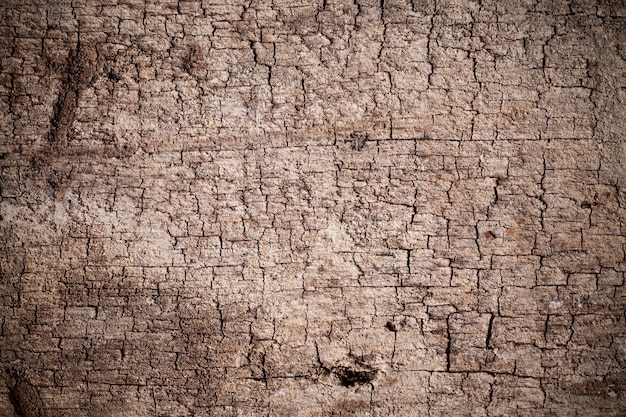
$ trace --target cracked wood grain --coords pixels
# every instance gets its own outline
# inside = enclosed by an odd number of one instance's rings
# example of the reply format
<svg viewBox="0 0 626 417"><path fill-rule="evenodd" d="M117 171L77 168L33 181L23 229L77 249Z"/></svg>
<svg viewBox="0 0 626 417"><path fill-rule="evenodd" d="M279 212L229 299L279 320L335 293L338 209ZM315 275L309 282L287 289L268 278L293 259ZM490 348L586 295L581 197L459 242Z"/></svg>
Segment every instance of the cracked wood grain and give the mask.
<svg viewBox="0 0 626 417"><path fill-rule="evenodd" d="M626 286L626 164L624 88L626 9L617 1L391 1L319 2L87 1L7 2L0 5L0 217L4 249L0 254L0 416L404 416L621 415L626 405Z"/></svg>

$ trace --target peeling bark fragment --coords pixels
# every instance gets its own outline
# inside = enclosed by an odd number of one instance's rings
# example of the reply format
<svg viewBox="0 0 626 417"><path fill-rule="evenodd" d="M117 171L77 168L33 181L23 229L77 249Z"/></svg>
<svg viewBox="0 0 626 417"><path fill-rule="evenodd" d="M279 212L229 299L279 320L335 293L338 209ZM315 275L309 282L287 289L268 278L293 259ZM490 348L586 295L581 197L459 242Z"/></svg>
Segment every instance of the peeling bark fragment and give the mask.
<svg viewBox="0 0 626 417"><path fill-rule="evenodd" d="M366 140L366 136L357 134L351 134L352 143L351 144L351 148L354 150L358 151L362 150L365 145Z"/></svg>
<svg viewBox="0 0 626 417"><path fill-rule="evenodd" d="M338 368L334 368L333 371L339 378L342 385L346 387L350 387L356 385L361 385L372 382L376 377L379 371L375 370L357 370L345 367L340 367Z"/></svg>
<svg viewBox="0 0 626 417"><path fill-rule="evenodd" d="M74 49L69 52L57 100L54 106L54 110L48 140L55 146L65 146L70 139L72 124L74 122L81 92L92 82L95 76L96 68L96 52L88 46L82 45L79 41ZM109 78L116 78L115 74L109 73Z"/></svg>
<svg viewBox="0 0 626 417"><path fill-rule="evenodd" d="M37 417L44 416L43 409L43 404L38 391L36 387L26 380L22 372L18 370L10 370L9 374L8 399L13 408L13 411L17 417ZM11 411L7 410L7 413Z"/></svg>

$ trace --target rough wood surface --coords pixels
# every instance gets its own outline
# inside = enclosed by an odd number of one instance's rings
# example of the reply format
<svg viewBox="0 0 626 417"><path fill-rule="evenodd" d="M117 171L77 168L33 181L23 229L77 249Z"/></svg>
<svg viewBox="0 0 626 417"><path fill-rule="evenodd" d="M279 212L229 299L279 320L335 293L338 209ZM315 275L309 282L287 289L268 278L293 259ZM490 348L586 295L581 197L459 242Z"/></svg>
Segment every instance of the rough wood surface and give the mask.
<svg viewBox="0 0 626 417"><path fill-rule="evenodd" d="M304 1L4 0L0 6L0 228L4 246L0 254L0 417L112 416L626 416L626 7L623 1L456 0Z"/></svg>

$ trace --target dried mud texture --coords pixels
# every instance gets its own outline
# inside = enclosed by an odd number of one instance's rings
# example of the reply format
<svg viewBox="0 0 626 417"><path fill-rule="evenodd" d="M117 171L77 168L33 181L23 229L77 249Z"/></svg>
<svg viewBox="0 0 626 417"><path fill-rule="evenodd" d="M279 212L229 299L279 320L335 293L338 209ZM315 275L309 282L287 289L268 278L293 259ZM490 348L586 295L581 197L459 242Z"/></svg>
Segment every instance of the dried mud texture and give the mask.
<svg viewBox="0 0 626 417"><path fill-rule="evenodd" d="M3 247L0 256L0 416L575 416L626 416L626 29L626 8L621 1L462 0L318 2L274 1L4 0L0 6L0 225Z"/></svg>

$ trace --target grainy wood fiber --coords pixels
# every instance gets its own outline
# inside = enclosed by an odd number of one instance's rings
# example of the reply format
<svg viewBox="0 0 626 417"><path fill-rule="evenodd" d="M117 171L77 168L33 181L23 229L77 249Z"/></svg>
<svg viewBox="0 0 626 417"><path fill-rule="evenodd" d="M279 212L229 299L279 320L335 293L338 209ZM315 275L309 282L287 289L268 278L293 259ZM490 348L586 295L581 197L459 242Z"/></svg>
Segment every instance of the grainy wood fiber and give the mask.
<svg viewBox="0 0 626 417"><path fill-rule="evenodd" d="M620 0L424 0L337 1L243 0L3 0L0 5L0 306L0 417L407 416L626 416L626 5Z"/></svg>

